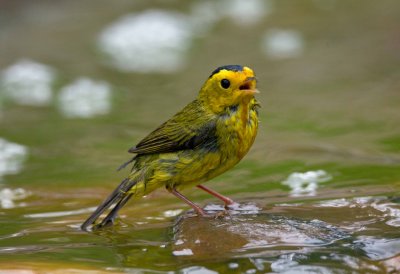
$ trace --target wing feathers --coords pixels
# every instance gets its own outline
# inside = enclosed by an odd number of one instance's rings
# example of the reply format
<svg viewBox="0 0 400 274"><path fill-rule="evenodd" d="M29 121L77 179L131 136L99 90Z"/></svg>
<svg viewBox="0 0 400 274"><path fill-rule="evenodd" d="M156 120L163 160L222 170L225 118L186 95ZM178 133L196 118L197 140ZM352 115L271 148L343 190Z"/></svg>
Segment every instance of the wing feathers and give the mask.
<svg viewBox="0 0 400 274"><path fill-rule="evenodd" d="M215 118L211 115L206 113L197 100L195 100L184 108L184 109L147 136L134 147L129 149L130 153L142 154L165 153L188 149L192 149L208 142L216 142L215 129L216 125Z"/></svg>

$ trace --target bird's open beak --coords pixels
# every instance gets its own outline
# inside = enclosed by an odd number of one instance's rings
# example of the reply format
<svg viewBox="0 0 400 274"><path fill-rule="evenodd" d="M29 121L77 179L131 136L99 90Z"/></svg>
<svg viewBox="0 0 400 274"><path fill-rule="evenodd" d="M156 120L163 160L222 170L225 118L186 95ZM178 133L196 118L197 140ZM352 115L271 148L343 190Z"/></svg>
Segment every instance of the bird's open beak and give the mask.
<svg viewBox="0 0 400 274"><path fill-rule="evenodd" d="M241 91L243 95L248 96L255 96L253 95L260 92L256 89L256 78L254 77L248 77L244 82L241 86L240 84L239 90Z"/></svg>
<svg viewBox="0 0 400 274"><path fill-rule="evenodd" d="M247 90L243 90L243 93L246 95L255 95L256 93L260 93L259 90L255 89L249 89Z"/></svg>
<svg viewBox="0 0 400 274"><path fill-rule="evenodd" d="M239 89L245 97L246 96L254 96L254 94L259 93L260 93L256 88L257 81L255 77L249 77L240 85Z"/></svg>

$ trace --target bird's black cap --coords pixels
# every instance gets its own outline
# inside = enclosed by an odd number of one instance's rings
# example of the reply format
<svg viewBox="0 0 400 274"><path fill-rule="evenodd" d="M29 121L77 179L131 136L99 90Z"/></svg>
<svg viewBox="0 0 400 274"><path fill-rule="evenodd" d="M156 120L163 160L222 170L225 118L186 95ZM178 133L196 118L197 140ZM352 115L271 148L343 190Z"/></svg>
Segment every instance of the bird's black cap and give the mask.
<svg viewBox="0 0 400 274"><path fill-rule="evenodd" d="M238 72L241 71L243 71L243 66L239 65L225 65L227 66L223 66L219 67L213 71L211 75L208 77L210 78L215 74L222 70L226 70Z"/></svg>

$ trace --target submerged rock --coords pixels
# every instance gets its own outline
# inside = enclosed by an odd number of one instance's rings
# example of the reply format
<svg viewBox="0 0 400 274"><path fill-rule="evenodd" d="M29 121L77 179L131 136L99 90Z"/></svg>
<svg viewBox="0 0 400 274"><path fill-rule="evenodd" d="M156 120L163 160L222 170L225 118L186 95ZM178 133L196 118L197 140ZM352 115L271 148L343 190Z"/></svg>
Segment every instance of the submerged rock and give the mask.
<svg viewBox="0 0 400 274"><path fill-rule="evenodd" d="M195 256L199 259L211 258L215 256L223 256L232 252L236 252L247 251L252 249L280 247L280 249L287 247L294 247L323 246L339 240L348 237L348 234L339 228L319 220L305 220L264 211L252 204L242 204L225 211L221 206L209 205L204 210L211 215L214 214L216 217L205 218L197 217L190 211L180 216L174 227L174 233L173 254L177 256L184 254L186 256ZM179 252L184 250L187 252Z"/></svg>

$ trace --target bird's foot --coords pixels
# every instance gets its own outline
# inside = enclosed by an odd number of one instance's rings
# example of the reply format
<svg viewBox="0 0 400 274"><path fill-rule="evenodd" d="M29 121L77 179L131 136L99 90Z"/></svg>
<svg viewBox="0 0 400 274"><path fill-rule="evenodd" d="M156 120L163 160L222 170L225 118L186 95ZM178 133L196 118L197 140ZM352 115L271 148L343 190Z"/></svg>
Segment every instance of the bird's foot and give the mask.
<svg viewBox="0 0 400 274"><path fill-rule="evenodd" d="M221 219L225 217L226 216L230 216L230 215L229 211L225 210L223 211L218 212L213 216L215 220L216 219Z"/></svg>
<svg viewBox="0 0 400 274"><path fill-rule="evenodd" d="M194 209L196 210L198 216L201 217L210 217L213 216L205 212L202 208L198 207Z"/></svg>

